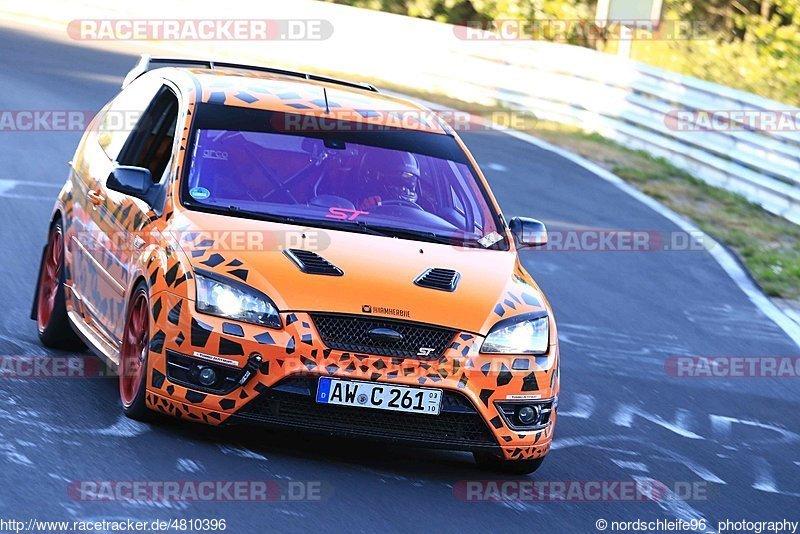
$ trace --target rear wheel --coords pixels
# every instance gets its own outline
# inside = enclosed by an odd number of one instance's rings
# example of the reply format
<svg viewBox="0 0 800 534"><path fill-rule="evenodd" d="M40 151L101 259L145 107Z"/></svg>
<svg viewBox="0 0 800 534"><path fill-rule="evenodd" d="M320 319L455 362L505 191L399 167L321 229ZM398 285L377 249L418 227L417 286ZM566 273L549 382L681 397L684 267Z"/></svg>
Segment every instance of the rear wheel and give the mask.
<svg viewBox="0 0 800 534"><path fill-rule="evenodd" d="M491 453L485 452L474 452L473 455L476 462L480 468L492 471L509 474L522 475L533 473L540 467L544 460L544 457L534 459L516 460L507 460Z"/></svg>
<svg viewBox="0 0 800 534"><path fill-rule="evenodd" d="M40 268L40 272L36 300L36 318L40 340L43 345L52 348L70 350L79 350L85 347L70 326L66 308L65 290L64 286L65 276L64 236L62 223L60 219L52 225Z"/></svg>
<svg viewBox="0 0 800 534"><path fill-rule="evenodd" d="M123 411L128 417L138 420L149 420L153 414L146 406L145 398L146 394L147 358L149 349L150 315L148 290L146 285L142 280L134 289L128 308L120 355L120 396L123 406Z"/></svg>

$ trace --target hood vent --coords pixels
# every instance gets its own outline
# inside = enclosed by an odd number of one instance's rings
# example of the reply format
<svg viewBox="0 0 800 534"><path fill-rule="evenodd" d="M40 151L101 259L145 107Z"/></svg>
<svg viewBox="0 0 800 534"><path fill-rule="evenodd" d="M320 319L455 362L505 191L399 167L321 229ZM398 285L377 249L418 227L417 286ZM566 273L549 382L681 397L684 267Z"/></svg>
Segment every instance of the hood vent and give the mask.
<svg viewBox="0 0 800 534"><path fill-rule="evenodd" d="M419 286L439 290L451 292L455 290L461 275L456 271L451 269L435 268L426 270L413 282Z"/></svg>
<svg viewBox="0 0 800 534"><path fill-rule="evenodd" d="M342 270L331 263L321 256L314 252L300 249L286 249L283 253L295 263L302 272L309 274L318 275L341 276L344 274Z"/></svg>

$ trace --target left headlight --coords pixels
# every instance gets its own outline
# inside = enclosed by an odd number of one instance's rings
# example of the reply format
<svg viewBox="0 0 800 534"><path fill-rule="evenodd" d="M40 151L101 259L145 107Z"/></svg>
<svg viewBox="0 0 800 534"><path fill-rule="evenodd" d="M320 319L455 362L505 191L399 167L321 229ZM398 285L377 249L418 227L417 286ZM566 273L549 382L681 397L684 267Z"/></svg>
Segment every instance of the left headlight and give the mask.
<svg viewBox="0 0 800 534"><path fill-rule="evenodd" d="M227 279L215 274L199 272L195 271L196 290L196 308L199 312L254 324L275 328L281 328L282 322L276 306L269 297L251 287L231 279Z"/></svg>
<svg viewBox="0 0 800 534"><path fill-rule="evenodd" d="M501 321L494 325L481 346L481 353L498 354L545 354L549 347L549 320L548 315L540 313L524 314Z"/></svg>

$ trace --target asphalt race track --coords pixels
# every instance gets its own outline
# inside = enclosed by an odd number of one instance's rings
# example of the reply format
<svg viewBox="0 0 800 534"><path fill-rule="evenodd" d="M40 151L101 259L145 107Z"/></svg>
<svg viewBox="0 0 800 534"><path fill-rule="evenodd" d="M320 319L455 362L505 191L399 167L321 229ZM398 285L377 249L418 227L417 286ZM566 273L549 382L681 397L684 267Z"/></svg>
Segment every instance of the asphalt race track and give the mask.
<svg viewBox="0 0 800 534"><path fill-rule="evenodd" d="M180 423L139 424L123 418L114 379L0 379L0 517L21 519L226 518L231 532L258 532L274 529L377 531L430 529L458 532L596 532L596 520L706 519L714 527L717 521L800 519L800 379L704 379L671 377L665 370L664 360L675 355L738 356L797 356L800 350L773 322L756 308L706 251L586 252L545 251L525 253L523 262L551 299L558 320L562 350L562 396L554 449L534 478L551 481L624 481L653 478L671 488L692 484L705 490L685 501L669 495L654 502L462 502L453 493L459 480L499 478L476 469L469 454L411 449L253 429L215 429ZM81 132L0 132L0 303L0 355L44 355L29 314L39 259L53 202ZM542 218L552 229L646 230L666 235L679 229L649 208L575 164L499 132L477 131L462 135L487 174L507 216L526 215ZM0 29L0 110L97 110L116 93L135 57L82 48L29 33ZM323 493L319 500L275 503L173 502L144 504L77 501L66 491L73 480L243 480L318 481Z"/></svg>

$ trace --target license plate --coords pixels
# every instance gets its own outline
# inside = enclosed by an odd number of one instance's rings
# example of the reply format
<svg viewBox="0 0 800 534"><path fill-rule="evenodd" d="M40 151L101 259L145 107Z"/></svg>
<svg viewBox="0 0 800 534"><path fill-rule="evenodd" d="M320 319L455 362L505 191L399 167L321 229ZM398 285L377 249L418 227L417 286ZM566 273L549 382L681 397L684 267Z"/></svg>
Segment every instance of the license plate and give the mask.
<svg viewBox="0 0 800 534"><path fill-rule="evenodd" d="M398 411L434 415L439 415L442 391L437 389L395 385L380 383L346 380L328 377L321 377L318 385L316 401L321 403Z"/></svg>

